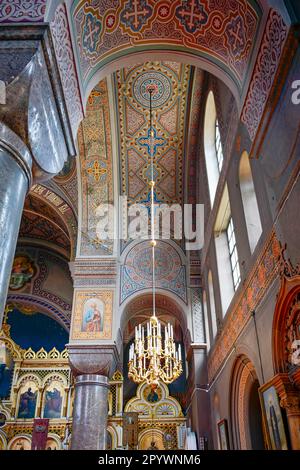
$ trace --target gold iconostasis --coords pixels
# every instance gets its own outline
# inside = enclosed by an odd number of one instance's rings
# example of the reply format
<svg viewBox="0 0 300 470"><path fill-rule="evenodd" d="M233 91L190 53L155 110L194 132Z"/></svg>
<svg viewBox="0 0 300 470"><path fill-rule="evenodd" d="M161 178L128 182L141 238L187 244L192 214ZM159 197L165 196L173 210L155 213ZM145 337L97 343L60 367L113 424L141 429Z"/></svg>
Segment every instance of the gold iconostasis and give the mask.
<svg viewBox="0 0 300 470"><path fill-rule="evenodd" d="M35 418L49 418L48 434L46 450L66 450L70 448L72 429L72 413L74 394L73 378L68 363L68 353L66 349L60 351L54 347L48 353L43 347L36 351L31 348L23 349L12 340L10 333L10 325L4 322L0 335L0 364L1 368L0 383L4 381L9 382L6 397L0 400L0 450L30 450ZM108 401L107 449L183 449L186 430L186 421L179 402L169 395L168 387L161 383L155 391L145 383L138 386L135 396L123 405L123 375L117 370L110 381Z"/></svg>

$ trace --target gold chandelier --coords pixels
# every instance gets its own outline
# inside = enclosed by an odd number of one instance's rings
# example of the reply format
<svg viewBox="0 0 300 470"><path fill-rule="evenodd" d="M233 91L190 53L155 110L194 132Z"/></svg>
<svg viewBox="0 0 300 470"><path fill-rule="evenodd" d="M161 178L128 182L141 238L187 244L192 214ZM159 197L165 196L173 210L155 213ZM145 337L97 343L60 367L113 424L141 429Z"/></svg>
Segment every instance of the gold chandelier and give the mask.
<svg viewBox="0 0 300 470"><path fill-rule="evenodd" d="M150 142L149 142L151 173L151 180L149 183L151 190L151 239L150 244L152 248L152 287L153 309L151 318L146 327L140 325L135 327L135 338L129 349L128 377L136 383L146 382L154 388L156 388L160 380L166 384L170 384L180 376L182 372L182 357L180 343L177 348L174 338L173 326L169 323L163 329L156 315L155 294L155 249L156 245L154 225L154 190L155 186L154 175L154 130L152 124L152 95L157 92L156 85L149 85L147 91L149 92L150 110Z"/></svg>

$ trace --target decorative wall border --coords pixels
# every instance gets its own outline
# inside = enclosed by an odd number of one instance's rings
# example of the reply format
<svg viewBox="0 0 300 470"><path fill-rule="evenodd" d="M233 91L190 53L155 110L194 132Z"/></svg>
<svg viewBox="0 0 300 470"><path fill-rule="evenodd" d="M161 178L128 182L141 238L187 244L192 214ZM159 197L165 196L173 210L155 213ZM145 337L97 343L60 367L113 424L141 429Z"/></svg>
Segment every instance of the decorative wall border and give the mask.
<svg viewBox="0 0 300 470"><path fill-rule="evenodd" d="M253 141L257 133L269 94L273 84L283 49L288 33L288 28L280 14L276 10L271 9L269 14L259 52L251 81L241 116L241 120L245 125L249 133L250 138Z"/></svg>
<svg viewBox="0 0 300 470"><path fill-rule="evenodd" d="M65 4L60 4L56 9L54 18L50 25L54 46L65 98L74 138L76 137L79 124L83 117L83 107L78 82L70 33L66 9Z"/></svg>

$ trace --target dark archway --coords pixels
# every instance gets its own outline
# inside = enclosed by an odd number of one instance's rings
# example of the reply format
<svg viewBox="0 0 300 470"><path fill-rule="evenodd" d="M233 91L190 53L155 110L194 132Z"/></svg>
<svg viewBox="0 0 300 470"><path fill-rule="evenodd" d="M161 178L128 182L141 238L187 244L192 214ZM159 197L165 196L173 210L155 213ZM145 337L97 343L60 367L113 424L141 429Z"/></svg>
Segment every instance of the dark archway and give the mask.
<svg viewBox="0 0 300 470"><path fill-rule="evenodd" d="M262 416L258 390L260 386L258 380L255 380L251 388L249 395L249 405L248 409L249 423L250 437L252 450L265 450L265 446L263 434L263 429Z"/></svg>

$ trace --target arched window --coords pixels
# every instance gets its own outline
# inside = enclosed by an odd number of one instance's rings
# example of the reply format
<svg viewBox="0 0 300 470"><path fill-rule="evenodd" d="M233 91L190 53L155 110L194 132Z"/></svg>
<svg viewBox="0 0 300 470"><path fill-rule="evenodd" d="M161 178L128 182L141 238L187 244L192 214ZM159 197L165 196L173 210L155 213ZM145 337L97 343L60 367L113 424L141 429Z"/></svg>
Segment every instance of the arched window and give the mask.
<svg viewBox="0 0 300 470"><path fill-rule="evenodd" d="M217 117L215 102L213 93L210 91L207 98L204 123L204 146L206 166L210 194L211 206L213 204L220 173L222 168L223 160L223 152L219 124Z"/></svg>
<svg viewBox="0 0 300 470"><path fill-rule="evenodd" d="M251 252L252 254L261 235L262 231L261 221L259 212L255 190L253 182L252 173L248 154L245 150L242 155L240 160L239 171L239 179L244 211L245 216L248 235L249 243Z"/></svg>
<svg viewBox="0 0 300 470"><path fill-rule="evenodd" d="M208 287L209 293L210 309L211 319L212 333L213 339L215 339L217 332L217 322L216 315L215 302L214 291L212 275L211 269L208 274Z"/></svg>
<svg viewBox="0 0 300 470"><path fill-rule="evenodd" d="M223 317L225 315L234 294L240 283L241 278L238 254L235 232L234 222L231 213L231 208L227 183L224 188L224 189L216 219L214 230L214 235L217 261L219 280Z"/></svg>

